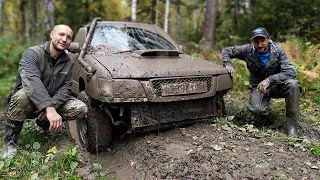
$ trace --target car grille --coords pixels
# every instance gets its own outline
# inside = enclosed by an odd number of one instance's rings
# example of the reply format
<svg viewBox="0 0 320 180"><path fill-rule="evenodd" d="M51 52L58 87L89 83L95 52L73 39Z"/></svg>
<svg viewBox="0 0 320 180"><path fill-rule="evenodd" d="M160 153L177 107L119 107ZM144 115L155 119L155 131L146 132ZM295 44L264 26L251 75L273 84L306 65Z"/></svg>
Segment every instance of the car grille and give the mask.
<svg viewBox="0 0 320 180"><path fill-rule="evenodd" d="M186 83L201 82L206 83L207 88L207 92L211 90L212 82L212 77L195 77L191 78L183 78L165 79L160 79L152 80L152 83L153 87L155 90L156 95L160 97L161 95L162 97L162 90L161 86L167 84L172 84L181 83L188 82Z"/></svg>

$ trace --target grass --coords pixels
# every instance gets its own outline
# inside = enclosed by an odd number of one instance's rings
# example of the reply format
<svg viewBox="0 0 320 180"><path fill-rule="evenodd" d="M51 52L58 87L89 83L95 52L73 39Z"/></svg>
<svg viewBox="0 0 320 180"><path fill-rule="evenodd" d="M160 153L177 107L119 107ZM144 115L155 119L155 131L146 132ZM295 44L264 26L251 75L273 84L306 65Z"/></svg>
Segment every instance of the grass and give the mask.
<svg viewBox="0 0 320 180"><path fill-rule="evenodd" d="M15 82L15 76L13 75L9 76L8 76L4 78L1 78L0 83L0 110L3 110L6 104L7 97L12 90L13 90Z"/></svg>
<svg viewBox="0 0 320 180"><path fill-rule="evenodd" d="M66 138L67 134L66 130L63 130L58 133L45 134L40 131L32 120L26 120L24 124L23 130L19 139L19 148L17 156L10 157L4 160L0 160L0 179L17 179L15 180L26 179L40 180L47 179L60 179L79 180L83 179L83 174L79 173L78 168L82 168L86 166L86 159L84 159L83 153L78 151L78 148L73 143L67 144L59 144L59 142ZM108 179L108 172L101 172L99 164L95 163L92 165L92 172L96 172L95 179ZM1 140L1 145L4 143Z"/></svg>
<svg viewBox="0 0 320 180"><path fill-rule="evenodd" d="M228 116L224 118L217 118L216 122L223 125L227 124L232 127L234 124L238 124L240 126L236 127L240 131L251 134L252 132L256 132L265 137L271 139L276 139L291 142L292 146L297 149L297 148L304 151L308 150L310 154L320 159L320 141L316 139L309 139L305 137L298 137L300 138L290 137L286 136L286 134L263 127L258 129L252 124L253 118L249 113L247 103L248 105L249 90L243 91L238 91L234 89L228 92L225 98L226 103L226 107L228 111ZM301 114L299 118L300 123L312 124L319 123L319 112L317 108L319 108L317 101L314 101L307 96L302 96L300 104ZM285 103L284 98L280 99L271 99L270 106L271 111L268 118L274 122L272 124L285 126ZM240 120L242 122L239 124Z"/></svg>

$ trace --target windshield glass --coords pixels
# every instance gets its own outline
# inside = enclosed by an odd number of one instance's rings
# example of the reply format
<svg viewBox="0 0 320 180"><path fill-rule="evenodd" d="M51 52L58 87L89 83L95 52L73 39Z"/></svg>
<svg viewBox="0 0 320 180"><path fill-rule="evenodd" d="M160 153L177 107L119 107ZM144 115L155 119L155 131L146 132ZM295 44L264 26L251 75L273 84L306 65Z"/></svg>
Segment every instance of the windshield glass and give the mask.
<svg viewBox="0 0 320 180"><path fill-rule="evenodd" d="M109 26L97 26L95 31L91 42L91 46L106 45L113 46L117 48L121 51L137 50L154 49L177 50L170 42L161 36L155 33L141 28L129 27L124 27L119 29L113 26Z"/></svg>

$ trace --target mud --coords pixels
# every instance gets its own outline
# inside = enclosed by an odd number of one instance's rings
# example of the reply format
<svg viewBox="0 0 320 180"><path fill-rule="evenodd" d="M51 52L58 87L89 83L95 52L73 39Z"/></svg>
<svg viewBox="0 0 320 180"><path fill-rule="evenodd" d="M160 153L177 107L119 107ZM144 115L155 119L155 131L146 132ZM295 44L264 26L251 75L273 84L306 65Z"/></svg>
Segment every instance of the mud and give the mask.
<svg viewBox="0 0 320 180"><path fill-rule="evenodd" d="M97 45L99 46L91 47L93 46L88 46L87 50L87 54L93 54L97 56L101 56L110 55L116 53L118 53L120 50L117 48L112 46L102 45Z"/></svg>
<svg viewBox="0 0 320 180"><path fill-rule="evenodd" d="M319 126L315 125L303 125L299 132L314 132L310 136L300 140L288 140L284 133L265 129L264 131L257 129L251 132L243 132L239 126L233 125L228 125L204 123L200 123L185 127L178 127L174 129L155 133L141 134L133 134L115 142L111 148L106 152L91 156L92 161L99 162L104 167L102 168L110 173L110 179L115 176L117 180L138 179L318 179L320 176L320 160L310 155L307 149L310 148L310 138L319 139Z"/></svg>

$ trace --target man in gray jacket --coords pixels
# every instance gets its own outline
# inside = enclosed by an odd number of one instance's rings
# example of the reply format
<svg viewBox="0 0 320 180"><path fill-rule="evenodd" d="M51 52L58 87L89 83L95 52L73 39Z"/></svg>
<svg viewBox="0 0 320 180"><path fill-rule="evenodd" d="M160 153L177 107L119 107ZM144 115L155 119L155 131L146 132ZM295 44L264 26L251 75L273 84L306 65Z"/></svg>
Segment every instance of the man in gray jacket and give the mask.
<svg viewBox="0 0 320 180"><path fill-rule="evenodd" d="M263 118L269 114L269 104L270 98L285 98L286 106L286 110L287 132L289 136L297 136L297 121L299 113L300 86L297 80L295 79L297 75L297 71L290 61L283 48L279 45L271 41L267 29L259 27L252 31L251 36L251 44L240 46L227 47L222 50L222 58L223 64L227 69L231 76L235 76L235 71L232 65L232 58L237 58L246 62L248 70L250 71L250 83L252 86L249 99L249 109L256 117Z"/></svg>
<svg viewBox="0 0 320 180"><path fill-rule="evenodd" d="M46 124L49 126L42 129L52 132L56 132L60 130L62 126L62 119L68 120L72 120L85 117L87 110L86 104L76 99L71 96L72 80L72 71L73 63L65 51L69 46L72 40L73 31L68 25L56 25L50 34L50 40L41 45L28 48L23 54L19 66L18 72L16 76L16 82L15 87L9 96L8 103L8 107L6 111L6 120L4 140L4 145L1 154L1 158L6 158L17 153L17 141L25 119L37 118L37 125Z"/></svg>

